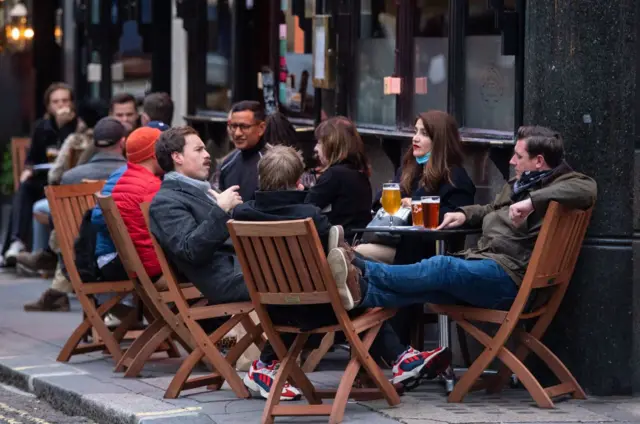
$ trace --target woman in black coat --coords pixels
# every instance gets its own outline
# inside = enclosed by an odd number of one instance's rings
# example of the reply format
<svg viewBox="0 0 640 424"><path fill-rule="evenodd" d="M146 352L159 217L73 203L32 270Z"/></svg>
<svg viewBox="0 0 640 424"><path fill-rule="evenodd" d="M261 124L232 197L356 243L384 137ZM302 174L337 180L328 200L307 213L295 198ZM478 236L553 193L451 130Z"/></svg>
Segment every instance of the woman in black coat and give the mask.
<svg viewBox="0 0 640 424"><path fill-rule="evenodd" d="M354 124L345 117L338 116L330 118L319 125L315 132L317 143L315 150L322 167L322 173L314 186L310 188L306 201L320 208L327 216L332 225L341 225L345 232L345 239L349 241L353 228L364 228L371 220L372 187L369 180L370 174L370 166L364 150L364 144Z"/></svg>
<svg viewBox="0 0 640 424"><path fill-rule="evenodd" d="M433 110L419 115L415 123L415 132L411 147L406 153L401 166L393 181L400 184L403 207L411 207L411 200L420 200L422 196L440 196L440 221L444 214L474 203L475 187L463 166L463 149L456 121L452 116L442 111ZM402 237L397 247L374 244L359 245L356 249L361 254L387 263L402 264L414 263L435 254L434 243L425 243L418 237ZM456 251L463 247L464 239L450 242L450 250ZM380 207L380 192L373 206L373 210Z"/></svg>

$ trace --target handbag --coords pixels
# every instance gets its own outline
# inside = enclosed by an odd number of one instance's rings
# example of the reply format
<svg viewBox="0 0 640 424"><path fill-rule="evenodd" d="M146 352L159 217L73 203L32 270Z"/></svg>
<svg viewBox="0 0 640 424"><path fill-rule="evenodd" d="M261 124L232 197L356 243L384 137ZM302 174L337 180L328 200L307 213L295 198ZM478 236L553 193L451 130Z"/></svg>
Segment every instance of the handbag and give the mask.
<svg viewBox="0 0 640 424"><path fill-rule="evenodd" d="M362 237L362 243L371 243L384 245L393 247L399 244L401 236L392 234L387 232L365 232ZM393 226L408 226L412 210L410 208L401 207L392 217ZM391 226L388 213L381 207L374 216L371 222L367 226L367 228L376 227L387 227Z"/></svg>

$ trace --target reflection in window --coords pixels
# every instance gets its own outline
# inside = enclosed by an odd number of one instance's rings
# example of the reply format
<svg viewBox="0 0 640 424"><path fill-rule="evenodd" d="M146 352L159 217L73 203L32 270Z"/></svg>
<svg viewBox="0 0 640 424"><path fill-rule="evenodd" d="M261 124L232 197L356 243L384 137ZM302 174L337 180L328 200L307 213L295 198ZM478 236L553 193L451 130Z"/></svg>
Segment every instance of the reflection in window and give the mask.
<svg viewBox="0 0 640 424"><path fill-rule="evenodd" d="M487 7L487 0L470 0L468 12L465 46L466 55L465 86L465 127L512 131L514 127L515 65L515 56L503 56L501 50L502 42L500 30L496 26L494 10ZM515 0L505 0L505 10L515 10Z"/></svg>
<svg viewBox="0 0 640 424"><path fill-rule="evenodd" d="M279 58L280 73L279 77L278 96L281 110L289 116L296 116L313 117L314 91L312 80L313 59L312 54L312 20L315 10L315 0L301 0L280 1L284 20L279 29L280 47Z"/></svg>
<svg viewBox="0 0 640 424"><path fill-rule="evenodd" d="M232 35L232 13L228 0L221 0L213 1L209 0L207 8L208 33L206 63L206 108L219 111L228 111L231 106L231 57Z"/></svg>
<svg viewBox="0 0 640 424"><path fill-rule="evenodd" d="M396 39L397 6L395 0L361 0L360 27L357 49L356 96L357 100L356 122L360 123L391 126L396 123L396 95L384 95L384 77L392 76L394 72Z"/></svg>
<svg viewBox="0 0 640 424"><path fill-rule="evenodd" d="M122 14L119 18L123 19L122 26L122 33L117 45L118 49L114 55L112 63L112 91L114 95L122 92L126 92L132 94L140 102L151 89L151 76L152 68L151 51L145 51L141 28L136 16L131 16L130 12L121 10ZM118 17L118 11L116 6L112 12L117 19Z"/></svg>
<svg viewBox="0 0 640 424"><path fill-rule="evenodd" d="M448 14L449 0L418 0L416 4L414 41L415 49L414 74L415 78L414 115L433 109L447 111L447 92L448 86L447 82L448 62Z"/></svg>

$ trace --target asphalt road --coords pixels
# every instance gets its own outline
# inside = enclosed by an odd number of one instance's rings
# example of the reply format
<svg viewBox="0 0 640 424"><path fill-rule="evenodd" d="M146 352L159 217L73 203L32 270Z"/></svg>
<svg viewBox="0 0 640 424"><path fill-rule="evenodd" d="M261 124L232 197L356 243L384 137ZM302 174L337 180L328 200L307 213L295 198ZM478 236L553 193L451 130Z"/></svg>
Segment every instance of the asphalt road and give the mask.
<svg viewBox="0 0 640 424"><path fill-rule="evenodd" d="M33 395L7 385L0 384L0 424L55 424L59 423L72 424L94 424L94 422L84 417L70 416L54 409L47 403L38 399Z"/></svg>

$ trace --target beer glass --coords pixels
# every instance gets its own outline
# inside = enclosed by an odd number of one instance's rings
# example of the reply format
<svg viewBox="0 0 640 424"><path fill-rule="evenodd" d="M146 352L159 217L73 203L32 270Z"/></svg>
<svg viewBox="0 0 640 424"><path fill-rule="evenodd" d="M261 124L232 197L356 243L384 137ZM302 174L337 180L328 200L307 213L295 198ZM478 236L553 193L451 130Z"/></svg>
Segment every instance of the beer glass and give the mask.
<svg viewBox="0 0 640 424"><path fill-rule="evenodd" d="M439 224L440 202L440 196L424 196L421 198L423 218L424 227L429 229L433 229L437 228Z"/></svg>
<svg viewBox="0 0 640 424"><path fill-rule="evenodd" d="M411 204L412 214L412 221L414 226L422 226L424 225L423 216L422 204L421 200L413 200Z"/></svg>
<svg viewBox="0 0 640 424"><path fill-rule="evenodd" d="M395 183L383 183L383 189L381 201L383 209L389 214L390 226L393 226L393 216L401 207L401 194L399 184Z"/></svg>

